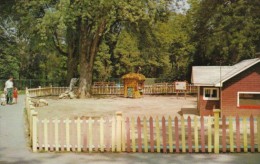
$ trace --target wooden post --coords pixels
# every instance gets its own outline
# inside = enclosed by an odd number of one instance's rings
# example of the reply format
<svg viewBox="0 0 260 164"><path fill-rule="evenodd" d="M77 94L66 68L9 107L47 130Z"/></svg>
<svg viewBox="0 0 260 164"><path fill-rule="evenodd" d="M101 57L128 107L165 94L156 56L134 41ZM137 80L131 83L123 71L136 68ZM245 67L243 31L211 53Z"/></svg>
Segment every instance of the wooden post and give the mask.
<svg viewBox="0 0 260 164"><path fill-rule="evenodd" d="M222 118L222 152L224 152L225 154L226 150L226 117L225 114Z"/></svg>
<svg viewBox="0 0 260 164"><path fill-rule="evenodd" d="M233 118L231 117L229 117L229 134L230 148L230 152L234 152L234 143L233 128Z"/></svg>
<svg viewBox="0 0 260 164"><path fill-rule="evenodd" d="M248 148L247 135L247 118L245 117L243 117L242 125L243 123L242 128L243 126L243 142L244 152L248 152Z"/></svg>
<svg viewBox="0 0 260 164"><path fill-rule="evenodd" d="M121 138L122 152L125 152L126 150L126 126L125 119L126 118L122 117L122 129Z"/></svg>
<svg viewBox="0 0 260 164"><path fill-rule="evenodd" d="M258 148L258 152L260 152L260 116L258 116L257 119L257 142Z"/></svg>
<svg viewBox="0 0 260 164"><path fill-rule="evenodd" d="M153 128L153 118L151 117L149 118L150 132L150 151L153 152L154 152L154 135L153 132L154 134L153 130L154 126Z"/></svg>
<svg viewBox="0 0 260 164"><path fill-rule="evenodd" d="M132 147L132 152L136 152L135 136L135 120L132 116L131 121L131 133Z"/></svg>
<svg viewBox="0 0 260 164"><path fill-rule="evenodd" d="M141 153L142 151L142 141L141 126L141 121L139 116L137 119L137 126L138 140L138 152Z"/></svg>
<svg viewBox="0 0 260 164"><path fill-rule="evenodd" d="M254 144L255 146L254 141L254 119L252 115L250 117L250 138L251 152L255 152L255 147Z"/></svg>
<svg viewBox="0 0 260 164"><path fill-rule="evenodd" d="M48 126L49 120L45 119L43 120L42 120L44 128L43 127L44 137L44 150L47 151L48 151Z"/></svg>
<svg viewBox="0 0 260 164"><path fill-rule="evenodd" d="M198 132L198 120L197 116L194 116L194 136L195 148L195 152L198 153L199 151L199 147Z"/></svg>
<svg viewBox="0 0 260 164"><path fill-rule="evenodd" d="M182 152L185 153L186 151L186 142L185 127L185 121L183 115L181 118L181 136L182 148Z"/></svg>
<svg viewBox="0 0 260 164"><path fill-rule="evenodd" d="M207 125L208 131L208 152L211 153L212 151L212 127L211 129L212 121L212 117L208 117L208 123L207 121L208 125L207 123L208 127Z"/></svg>
<svg viewBox="0 0 260 164"><path fill-rule="evenodd" d="M127 147L127 151L129 154L131 150L130 141L130 120L128 116L126 119L126 137Z"/></svg>
<svg viewBox="0 0 260 164"><path fill-rule="evenodd" d="M241 146L240 139L240 119L238 115L236 117L236 146L237 150L236 148L237 152L241 152L240 144Z"/></svg>
<svg viewBox="0 0 260 164"><path fill-rule="evenodd" d="M66 150L69 151L70 151L70 126L69 125L71 122L72 121L67 118L68 119L64 120L65 126L66 140Z"/></svg>
<svg viewBox="0 0 260 164"><path fill-rule="evenodd" d="M33 127L32 125L33 128L31 136L32 134L32 142L33 152L37 152L37 134L38 136L37 131L37 124L38 120L37 116L37 112L33 112L32 117L32 123Z"/></svg>
<svg viewBox="0 0 260 164"><path fill-rule="evenodd" d="M192 153L192 142L191 129L191 119L189 115L187 120L188 124L188 130L187 128L188 132L188 152L191 153Z"/></svg>
<svg viewBox="0 0 260 164"><path fill-rule="evenodd" d="M214 114L214 153L219 154L219 121L220 109L215 109L213 110Z"/></svg>
<svg viewBox="0 0 260 164"><path fill-rule="evenodd" d="M59 128L58 123L59 125L60 120L56 119L54 119L53 123L54 121L54 138L55 142L54 140L55 146L55 150L58 151L59 151L59 144L58 140L59 136L58 137L59 132Z"/></svg>
<svg viewBox="0 0 260 164"><path fill-rule="evenodd" d="M115 148L116 142L116 135L115 137L116 133L116 119L113 115L112 120L112 128L111 133L112 131L111 138L112 142L111 140L111 146L112 152L115 152L116 150L116 146Z"/></svg>
<svg viewBox="0 0 260 164"><path fill-rule="evenodd" d="M201 139L201 150L204 154L205 150L205 135L204 128L205 130L204 125L204 118L205 117L201 116L200 121L201 127L200 131Z"/></svg>
<svg viewBox="0 0 260 164"><path fill-rule="evenodd" d="M169 115L168 122L168 133L169 147L169 152L172 153L173 153L173 143L172 128L172 119Z"/></svg>
<svg viewBox="0 0 260 164"><path fill-rule="evenodd" d="M75 120L77 132L76 131L77 135L77 151L80 152L81 152L81 144L82 146L81 139L81 125L82 121L78 116L77 120Z"/></svg>
<svg viewBox="0 0 260 164"><path fill-rule="evenodd" d="M116 143L117 141L116 146L116 150L117 152L121 152L121 146L122 140L121 142L122 136L122 112L118 111L120 112L116 112L116 120L117 124L116 135Z"/></svg>
<svg viewBox="0 0 260 164"><path fill-rule="evenodd" d="M88 122L88 140L89 152L90 154L93 150L93 121L91 117L89 117Z"/></svg>
<svg viewBox="0 0 260 164"><path fill-rule="evenodd" d="M103 152L104 152L104 120L102 116L100 119L100 151Z"/></svg>
<svg viewBox="0 0 260 164"><path fill-rule="evenodd" d="M144 142L144 152L147 153L148 151L148 139L147 135L148 137L147 132L147 120L145 116L143 119L143 128Z"/></svg>
<svg viewBox="0 0 260 164"><path fill-rule="evenodd" d="M160 129L159 125L159 122L158 115L155 120L156 122L156 147L157 153L160 153L160 136L159 127Z"/></svg>

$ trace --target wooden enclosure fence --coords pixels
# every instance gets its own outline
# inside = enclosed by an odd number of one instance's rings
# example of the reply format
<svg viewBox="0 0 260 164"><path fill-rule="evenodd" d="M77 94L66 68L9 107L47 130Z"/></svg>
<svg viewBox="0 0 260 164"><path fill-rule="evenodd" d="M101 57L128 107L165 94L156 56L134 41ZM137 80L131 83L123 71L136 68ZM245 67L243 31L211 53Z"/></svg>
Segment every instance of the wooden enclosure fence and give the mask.
<svg viewBox="0 0 260 164"><path fill-rule="evenodd" d="M144 95L164 94L171 94L182 93L193 94L197 93L197 87L190 84L187 86L187 90L185 91L177 91L175 88L175 87L174 83L156 83L158 84L149 85L145 85L143 91L142 91ZM106 85L93 85L92 88L92 94L97 95L123 95L124 91L124 86L116 86L110 85L112 86Z"/></svg>
<svg viewBox="0 0 260 164"><path fill-rule="evenodd" d="M218 121L219 118L189 117L185 119L184 117L165 118L165 117L160 118L156 117L144 118L136 117L138 118L123 117L120 115L110 118L96 118L94 119L90 117L70 119L45 119L39 120L36 115L33 118L33 132L32 136L33 146L33 151L55 151L100 152L146 152L180 153L205 152L209 153L230 152L260 152L260 137L259 133L260 123L260 118L246 117L224 117Z"/></svg>
<svg viewBox="0 0 260 164"><path fill-rule="evenodd" d="M186 91L176 91L174 83L156 83L158 84L149 85L145 85L143 91L142 91L144 95L148 95L165 94L177 94L182 93L193 94L197 93L197 87L189 84ZM94 85L91 87L91 91L93 95L123 95L124 91L124 86L110 85L110 82L109 85ZM53 87L51 86L49 87L28 89L28 91L31 97L47 96L51 96L60 95L60 94L65 92L70 87ZM97 83L100 84L107 84L105 83ZM78 88L74 88L75 90Z"/></svg>
<svg viewBox="0 0 260 164"><path fill-rule="evenodd" d="M155 117L130 117L124 116L119 112L112 117L99 117L51 118L39 119L30 100L29 90L26 90L26 107L29 125L29 133L32 148L34 152L49 151L63 152L67 151L72 152L133 152L146 153L150 152L165 153L220 153L231 152L260 152L260 116L256 117L251 116L249 117L224 117L220 118L217 110L214 114L214 117L175 117L167 116L161 118Z"/></svg>

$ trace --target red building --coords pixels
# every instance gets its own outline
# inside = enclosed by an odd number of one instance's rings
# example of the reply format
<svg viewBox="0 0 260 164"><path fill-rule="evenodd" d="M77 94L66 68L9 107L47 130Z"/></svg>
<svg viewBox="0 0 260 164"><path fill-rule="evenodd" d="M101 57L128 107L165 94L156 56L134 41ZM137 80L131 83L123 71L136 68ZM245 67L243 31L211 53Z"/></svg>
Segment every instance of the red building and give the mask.
<svg viewBox="0 0 260 164"><path fill-rule="evenodd" d="M191 79L193 84L198 87L198 100L197 107L199 111L200 115L213 115L213 109L221 109L221 115L231 116L238 115L260 115L260 58L251 59L242 61L232 66L193 66L192 71L192 75Z"/></svg>

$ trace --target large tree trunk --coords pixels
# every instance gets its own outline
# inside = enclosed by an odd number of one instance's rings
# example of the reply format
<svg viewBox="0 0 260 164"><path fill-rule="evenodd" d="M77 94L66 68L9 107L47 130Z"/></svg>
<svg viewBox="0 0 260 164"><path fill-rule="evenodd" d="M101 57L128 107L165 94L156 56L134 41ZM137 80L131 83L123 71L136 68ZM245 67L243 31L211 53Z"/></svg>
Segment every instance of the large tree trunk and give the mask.
<svg viewBox="0 0 260 164"><path fill-rule="evenodd" d="M66 82L68 86L69 84L71 79L74 78L78 76L78 54L76 54L72 52L69 51L68 53L67 66L67 75Z"/></svg>
<svg viewBox="0 0 260 164"><path fill-rule="evenodd" d="M93 71L94 59L97 52L100 44L101 38L104 32L106 24L105 20L102 20L99 25L97 29L93 34L92 29L91 31L92 26L88 25L86 21L83 21L81 24L80 47L80 51L79 55L80 59L80 72L79 70L80 76L80 81L79 88L78 90L79 98L85 98L90 96L91 94L91 88L93 75Z"/></svg>
<svg viewBox="0 0 260 164"><path fill-rule="evenodd" d="M78 76L78 72L79 56L79 39L78 32L80 29L79 25L80 27L79 19L76 23L76 29L74 29L70 27L68 27L67 32L68 50L67 68L67 76L66 83L69 84L71 79L74 78Z"/></svg>

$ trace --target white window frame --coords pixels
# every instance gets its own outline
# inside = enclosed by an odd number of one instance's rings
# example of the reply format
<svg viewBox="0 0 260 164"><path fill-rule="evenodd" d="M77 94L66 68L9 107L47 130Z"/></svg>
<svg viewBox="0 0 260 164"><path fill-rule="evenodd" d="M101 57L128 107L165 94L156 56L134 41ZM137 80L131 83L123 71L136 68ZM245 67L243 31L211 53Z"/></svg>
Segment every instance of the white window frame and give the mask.
<svg viewBox="0 0 260 164"><path fill-rule="evenodd" d="M219 100L219 88L203 88L203 100ZM208 90L210 90L210 94L212 95L213 90L217 90L217 97L205 97L206 90L210 89Z"/></svg>
<svg viewBox="0 0 260 164"><path fill-rule="evenodd" d="M260 94L260 92L237 92L237 107L240 107L239 99L239 95L242 94Z"/></svg>

